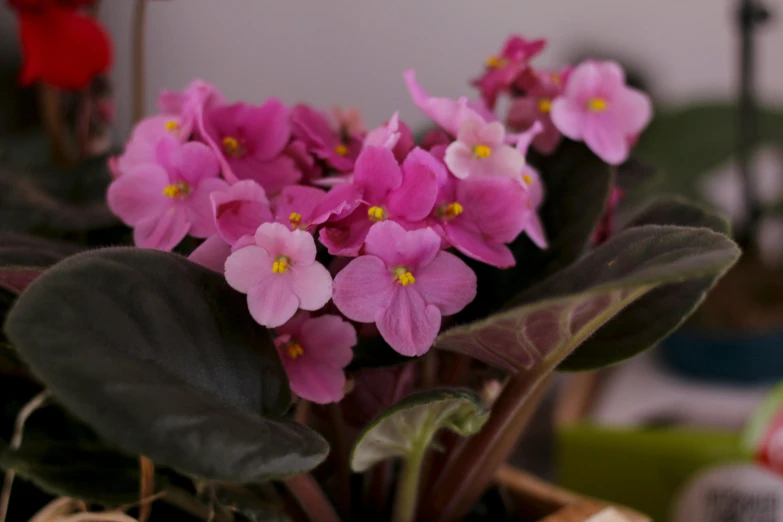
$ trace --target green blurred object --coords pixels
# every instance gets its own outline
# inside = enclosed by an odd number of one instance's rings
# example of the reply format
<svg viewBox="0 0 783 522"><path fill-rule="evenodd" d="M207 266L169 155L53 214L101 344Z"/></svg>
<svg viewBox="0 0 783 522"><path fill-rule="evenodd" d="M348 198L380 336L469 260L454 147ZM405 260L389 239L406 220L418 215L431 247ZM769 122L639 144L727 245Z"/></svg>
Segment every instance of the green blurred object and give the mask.
<svg viewBox="0 0 783 522"><path fill-rule="evenodd" d="M698 182L707 173L732 160L737 148L737 127L738 109L734 103L722 102L711 102L683 107L661 108L656 111L654 119L641 137L636 151L641 157L657 166L662 173L662 182L655 188L662 191L676 192L690 197L701 198L698 189ZM759 142L761 146L776 145L783 147L783 107L764 107L759 112Z"/></svg>
<svg viewBox="0 0 783 522"><path fill-rule="evenodd" d="M723 463L751 460L751 453L742 447L740 434L725 432L678 428L651 428L629 429L602 427L584 423L558 427L557 437L557 483L561 486L579 493L627 506L646 514L656 521L668 521L672 503L688 480L700 469Z"/></svg>

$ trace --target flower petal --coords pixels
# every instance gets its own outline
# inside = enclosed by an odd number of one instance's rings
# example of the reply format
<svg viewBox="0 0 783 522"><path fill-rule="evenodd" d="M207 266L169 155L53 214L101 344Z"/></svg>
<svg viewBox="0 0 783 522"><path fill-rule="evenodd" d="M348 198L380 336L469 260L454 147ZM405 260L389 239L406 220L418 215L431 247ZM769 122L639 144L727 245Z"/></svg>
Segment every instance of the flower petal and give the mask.
<svg viewBox="0 0 783 522"><path fill-rule="evenodd" d="M573 140L582 140L585 131L587 119L587 113L584 105L578 103L573 99L561 97L553 101L550 112L552 121L556 128L565 136Z"/></svg>
<svg viewBox="0 0 783 522"><path fill-rule="evenodd" d="M295 394L303 399L319 404L326 404L339 401L343 398L346 379L342 369L308 360L306 355L301 357L296 360L292 360L283 353L281 357L288 376L291 389Z"/></svg>
<svg viewBox="0 0 783 522"><path fill-rule="evenodd" d="M292 290L299 300L299 307L305 310L317 310L323 307L330 299L332 295L332 278L327 269L321 264L316 262L305 266L294 266L291 270Z"/></svg>
<svg viewBox="0 0 783 522"><path fill-rule="evenodd" d="M231 253L231 246L224 241L219 235L216 234L208 238L191 253L188 257L189 260L216 272L223 273L225 269L225 264L228 257Z"/></svg>
<svg viewBox="0 0 783 522"><path fill-rule="evenodd" d="M395 285L391 294L388 299L388 304L376 313L376 324L382 336L394 350L403 355L410 356L421 356L429 350L437 335L441 324L441 313L435 305L427 305L413 284L406 287Z"/></svg>
<svg viewBox="0 0 783 522"><path fill-rule="evenodd" d="M138 223L134 231L134 243L139 247L169 251L182 241L187 234L190 227L184 208L172 206L160 215L147 218Z"/></svg>
<svg viewBox="0 0 783 522"><path fill-rule="evenodd" d="M402 185L390 193L385 204L393 216L402 218L411 221L419 221L428 216L432 210L437 196L439 179L444 179L447 174L441 163L431 156L428 152L417 148L409 154L402 166L403 178Z"/></svg>
<svg viewBox="0 0 783 522"><path fill-rule="evenodd" d="M275 274L270 271L266 276L249 289L247 298L249 311L255 320L260 324L269 328L274 328L283 324L293 317L299 307L299 301L292 289L292 279L286 274Z"/></svg>
<svg viewBox="0 0 783 522"><path fill-rule="evenodd" d="M355 162L354 183L363 188L365 200L371 204L383 204L388 193L400 187L402 180L402 171L393 154L388 148L370 146L364 148Z"/></svg>
<svg viewBox="0 0 783 522"><path fill-rule="evenodd" d="M236 178L242 180L254 180L260 184L268 194L273 195L278 193L285 187L297 183L302 177L301 172L297 169L295 161L289 156L281 155L269 160L262 160L252 156L244 156L240 158L228 158L227 164Z"/></svg>
<svg viewBox="0 0 783 522"><path fill-rule="evenodd" d="M238 117L237 125L244 130L246 138L251 141L252 155L260 160L270 160L281 154L291 137L292 129L290 110L278 99L270 98L260 107L248 106L246 110L240 113Z"/></svg>
<svg viewBox="0 0 783 522"><path fill-rule="evenodd" d="M446 148L444 159L445 163L453 175L460 179L468 178L471 174L475 163L473 153L470 147L461 141L455 141Z"/></svg>
<svg viewBox="0 0 783 522"><path fill-rule="evenodd" d="M641 132L649 123L652 118L653 108L649 97L641 91L631 88L624 88L618 92L612 102L612 106L609 109L614 116L615 122L626 135L635 135Z"/></svg>
<svg viewBox="0 0 783 522"><path fill-rule="evenodd" d="M376 312L387 304L389 295L393 286L393 278L383 261L377 257L368 255L354 259L337 274L334 280L332 297L335 305L348 318L359 322L370 323L375 321Z"/></svg>
<svg viewBox="0 0 783 522"><path fill-rule="evenodd" d="M378 257L390 268L404 266L415 272L418 267L430 263L436 256L440 248L440 238L436 232L429 228L424 228L416 230L407 230L394 221L384 221L372 225L365 242L365 250L367 254Z"/></svg>
<svg viewBox="0 0 783 522"><path fill-rule="evenodd" d="M243 293L248 293L251 288L269 275L277 275L272 273L272 268L273 260L263 248L253 245L239 249L226 258L225 267L225 276L229 285L236 290Z"/></svg>
<svg viewBox="0 0 783 522"><path fill-rule="evenodd" d="M315 261L316 249L313 237L309 233L299 230L292 231L279 223L264 223L256 230L255 241L257 245L265 249L273 259L282 256L288 257L292 265L299 267L310 265Z"/></svg>
<svg viewBox="0 0 783 522"><path fill-rule="evenodd" d="M204 179L185 200L184 204L187 210L188 219L191 224L190 235L199 238L204 238L212 235L217 232L212 204L210 197L214 192L222 192L228 189L228 184L223 180L219 178Z"/></svg>
<svg viewBox="0 0 783 522"><path fill-rule="evenodd" d="M444 225L444 229L447 238L455 248L467 256L487 264L500 268L508 268L515 265L515 259L509 248L501 242L490 240L483 236L478 228L471 224L456 223Z"/></svg>
<svg viewBox="0 0 783 522"><path fill-rule="evenodd" d="M630 149L627 136L608 118L599 120L597 118L585 129L584 138L584 142L597 156L610 165L618 165L625 161L630 153Z"/></svg>
<svg viewBox="0 0 783 522"><path fill-rule="evenodd" d="M349 364L353 356L352 347L357 344L357 334L353 325L339 316L335 315L324 315L306 321L301 328L299 339L307 351L306 355L312 359L336 368L344 368Z"/></svg>
<svg viewBox="0 0 783 522"><path fill-rule="evenodd" d="M440 252L432 262L417 271L414 285L427 304L436 305L443 316L451 315L460 311L475 298L477 291L477 279L475 274L459 257L447 252Z"/></svg>
<svg viewBox="0 0 783 522"><path fill-rule="evenodd" d="M147 165L133 169L131 172L124 174L110 184L107 194L108 207L127 225L133 227L142 221L162 214L171 204L171 199L166 197L163 191L169 183L168 176L163 168L156 165Z"/></svg>

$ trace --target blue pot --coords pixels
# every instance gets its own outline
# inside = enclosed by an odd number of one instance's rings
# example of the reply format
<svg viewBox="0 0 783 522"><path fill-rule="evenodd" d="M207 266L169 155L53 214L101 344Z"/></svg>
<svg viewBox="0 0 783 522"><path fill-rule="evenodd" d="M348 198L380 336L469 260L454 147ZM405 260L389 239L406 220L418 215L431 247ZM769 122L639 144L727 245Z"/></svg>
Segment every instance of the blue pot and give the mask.
<svg viewBox="0 0 783 522"><path fill-rule="evenodd" d="M715 329L705 330L683 327L661 343L659 353L664 362L671 368L679 373L695 378L740 384L762 384L775 383L783 380L783 329L778 329L756 333L734 330L723 330Z"/></svg>

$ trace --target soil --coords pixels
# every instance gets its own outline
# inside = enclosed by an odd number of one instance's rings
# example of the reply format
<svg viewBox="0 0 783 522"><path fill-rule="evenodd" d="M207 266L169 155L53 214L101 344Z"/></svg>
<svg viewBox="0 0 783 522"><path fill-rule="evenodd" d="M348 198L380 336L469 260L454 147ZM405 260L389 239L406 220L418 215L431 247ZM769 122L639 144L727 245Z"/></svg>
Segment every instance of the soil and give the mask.
<svg viewBox="0 0 783 522"><path fill-rule="evenodd" d="M755 255L745 254L737 263L718 283L712 290L703 304L690 320L691 324L698 327L718 327L722 329L733 329L757 331L783 330L783 268L766 266Z"/></svg>

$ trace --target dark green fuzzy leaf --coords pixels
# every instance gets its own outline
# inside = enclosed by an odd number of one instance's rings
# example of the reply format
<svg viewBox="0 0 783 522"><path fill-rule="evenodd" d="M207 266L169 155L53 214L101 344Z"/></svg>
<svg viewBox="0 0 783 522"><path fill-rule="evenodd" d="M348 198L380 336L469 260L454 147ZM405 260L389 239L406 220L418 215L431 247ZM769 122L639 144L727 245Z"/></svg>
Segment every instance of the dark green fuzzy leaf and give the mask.
<svg viewBox="0 0 783 522"><path fill-rule="evenodd" d="M631 228L615 236L569 267L517 297L512 307L487 319L446 331L436 341L436 347L466 354L508 371L542 375L552 370L575 349L625 307L657 287L717 276L724 273L739 257L739 249L726 237L706 229L648 225ZM657 328L652 316L643 328Z"/></svg>
<svg viewBox="0 0 783 522"><path fill-rule="evenodd" d="M291 404L287 380L269 333L254 322L247 311L245 297L229 287L221 275L201 267L176 254L129 248L116 248L85 253L69 258L40 276L17 301L6 322L6 334L32 371L51 389L57 399L105 438L130 454L144 454L156 463L205 479L251 482L307 471L319 463L327 453L326 442L308 427L284 420L269 420L261 416L278 416Z"/></svg>
<svg viewBox="0 0 783 522"><path fill-rule="evenodd" d="M702 301L709 290L724 272L718 271L704 276L655 288L621 311L570 355L560 366L560 370L583 370L607 365L626 359L655 345L683 323ZM651 204L628 222L627 227L642 227L646 225L676 225L686 227L703 227L723 234L728 233L728 224L722 217L679 198L663 198Z"/></svg>
<svg viewBox="0 0 783 522"><path fill-rule="evenodd" d="M475 393L469 390L442 388L413 394L406 397L375 420L358 436L351 457L351 468L357 472L363 472L379 462L391 458L404 458L414 451L420 451L430 445L433 437L438 430L445 428L464 436L476 433L488 418L489 412Z"/></svg>

